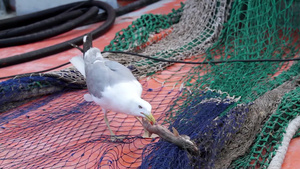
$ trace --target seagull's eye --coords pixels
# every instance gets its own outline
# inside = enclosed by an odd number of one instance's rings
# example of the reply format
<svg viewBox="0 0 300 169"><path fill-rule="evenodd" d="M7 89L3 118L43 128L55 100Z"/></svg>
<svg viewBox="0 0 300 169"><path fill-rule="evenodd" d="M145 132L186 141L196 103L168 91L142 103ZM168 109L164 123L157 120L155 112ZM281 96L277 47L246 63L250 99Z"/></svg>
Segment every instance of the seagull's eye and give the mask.
<svg viewBox="0 0 300 169"><path fill-rule="evenodd" d="M143 108L140 104L139 107L141 110Z"/></svg>

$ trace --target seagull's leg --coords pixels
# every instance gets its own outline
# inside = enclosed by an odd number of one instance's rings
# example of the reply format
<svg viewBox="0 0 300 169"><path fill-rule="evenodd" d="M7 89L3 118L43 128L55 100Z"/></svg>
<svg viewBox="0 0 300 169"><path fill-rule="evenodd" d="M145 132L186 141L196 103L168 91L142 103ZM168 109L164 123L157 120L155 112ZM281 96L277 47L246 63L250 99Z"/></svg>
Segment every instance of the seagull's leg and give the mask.
<svg viewBox="0 0 300 169"><path fill-rule="evenodd" d="M111 138L115 137L115 135L113 131L111 130L109 122L107 116L107 111L106 110L102 108L102 110L104 114L104 119L107 126L111 135Z"/></svg>
<svg viewBox="0 0 300 169"><path fill-rule="evenodd" d="M145 138L154 138L159 136L155 134L150 134L150 132L144 127L142 122L140 118L135 116L135 117L142 125L144 129L144 133L142 137Z"/></svg>
<svg viewBox="0 0 300 169"><path fill-rule="evenodd" d="M107 126L111 135L111 139L112 141L116 141L116 139L124 139L124 137L117 137L111 129L110 126L107 116L107 111L106 110L102 108L102 110L104 113L104 119Z"/></svg>
<svg viewBox="0 0 300 169"><path fill-rule="evenodd" d="M104 114L104 120L108 129L110 133L110 138L113 142L114 141L116 140L116 136L114 132L111 130L107 117L106 113L108 112L106 110L102 108L102 110Z"/></svg>

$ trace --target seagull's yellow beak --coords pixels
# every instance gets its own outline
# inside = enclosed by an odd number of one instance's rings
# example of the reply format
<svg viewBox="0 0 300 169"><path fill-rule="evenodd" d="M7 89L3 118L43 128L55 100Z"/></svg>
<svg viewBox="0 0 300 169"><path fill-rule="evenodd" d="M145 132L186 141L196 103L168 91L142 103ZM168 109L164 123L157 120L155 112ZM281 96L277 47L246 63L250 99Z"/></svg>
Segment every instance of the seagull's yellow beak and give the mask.
<svg viewBox="0 0 300 169"><path fill-rule="evenodd" d="M152 124L150 125L154 125L156 122L156 121L152 114L151 114L148 115L144 114L146 119Z"/></svg>

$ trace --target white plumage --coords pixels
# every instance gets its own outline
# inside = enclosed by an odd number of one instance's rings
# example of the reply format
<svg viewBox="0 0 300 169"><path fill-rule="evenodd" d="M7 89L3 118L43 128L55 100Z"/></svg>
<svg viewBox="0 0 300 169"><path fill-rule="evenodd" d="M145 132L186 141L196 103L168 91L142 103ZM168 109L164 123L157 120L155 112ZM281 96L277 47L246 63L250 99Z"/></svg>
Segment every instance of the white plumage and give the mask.
<svg viewBox="0 0 300 169"><path fill-rule="evenodd" d="M131 115L138 117L144 117L153 124L155 123L155 119L151 113L151 105L146 101L141 98L142 91L142 87L141 85L132 74L130 70L117 62L106 59L103 58L99 49L97 48L91 48L85 52L84 58L79 56L73 57L70 61L82 75L86 78L87 86L89 93L84 95L84 99L87 101L93 101L97 104L101 106L104 113L104 118L109 130L110 130L111 135L115 135L111 130L106 116L107 110L110 110L119 113L123 113Z"/></svg>

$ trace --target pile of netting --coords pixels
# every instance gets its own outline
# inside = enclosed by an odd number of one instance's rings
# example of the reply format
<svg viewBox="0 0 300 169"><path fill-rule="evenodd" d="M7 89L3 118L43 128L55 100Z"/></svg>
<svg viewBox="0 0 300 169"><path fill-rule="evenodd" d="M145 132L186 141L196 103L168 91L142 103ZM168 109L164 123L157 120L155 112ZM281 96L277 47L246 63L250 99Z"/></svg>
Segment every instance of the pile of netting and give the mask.
<svg viewBox="0 0 300 169"><path fill-rule="evenodd" d="M100 107L93 103L84 101L83 96L86 92L84 78L72 67L61 71L19 77L1 82L0 91L1 95L0 134L0 168L175 168L257 168L280 167L284 158L286 149L291 138L299 136L300 94L300 65L298 61L280 62L273 62L272 59L288 59L299 57L300 41L299 37L300 21L300 0L188 0L179 8L166 15L145 14L117 34L105 50L128 51L163 59L199 62L211 62L207 64L192 64L161 62L124 54L106 54L105 57L120 62L132 70L143 86L143 98L151 103L154 115L158 123L170 128L175 127L180 134L188 135L199 148L198 154L191 154L186 150L159 138L142 138L143 128L134 117L112 112L107 113L113 130L117 135L125 136L123 140L111 141ZM264 62L230 62L230 60L256 60L270 59ZM220 60L227 61L219 64L211 63Z"/></svg>

